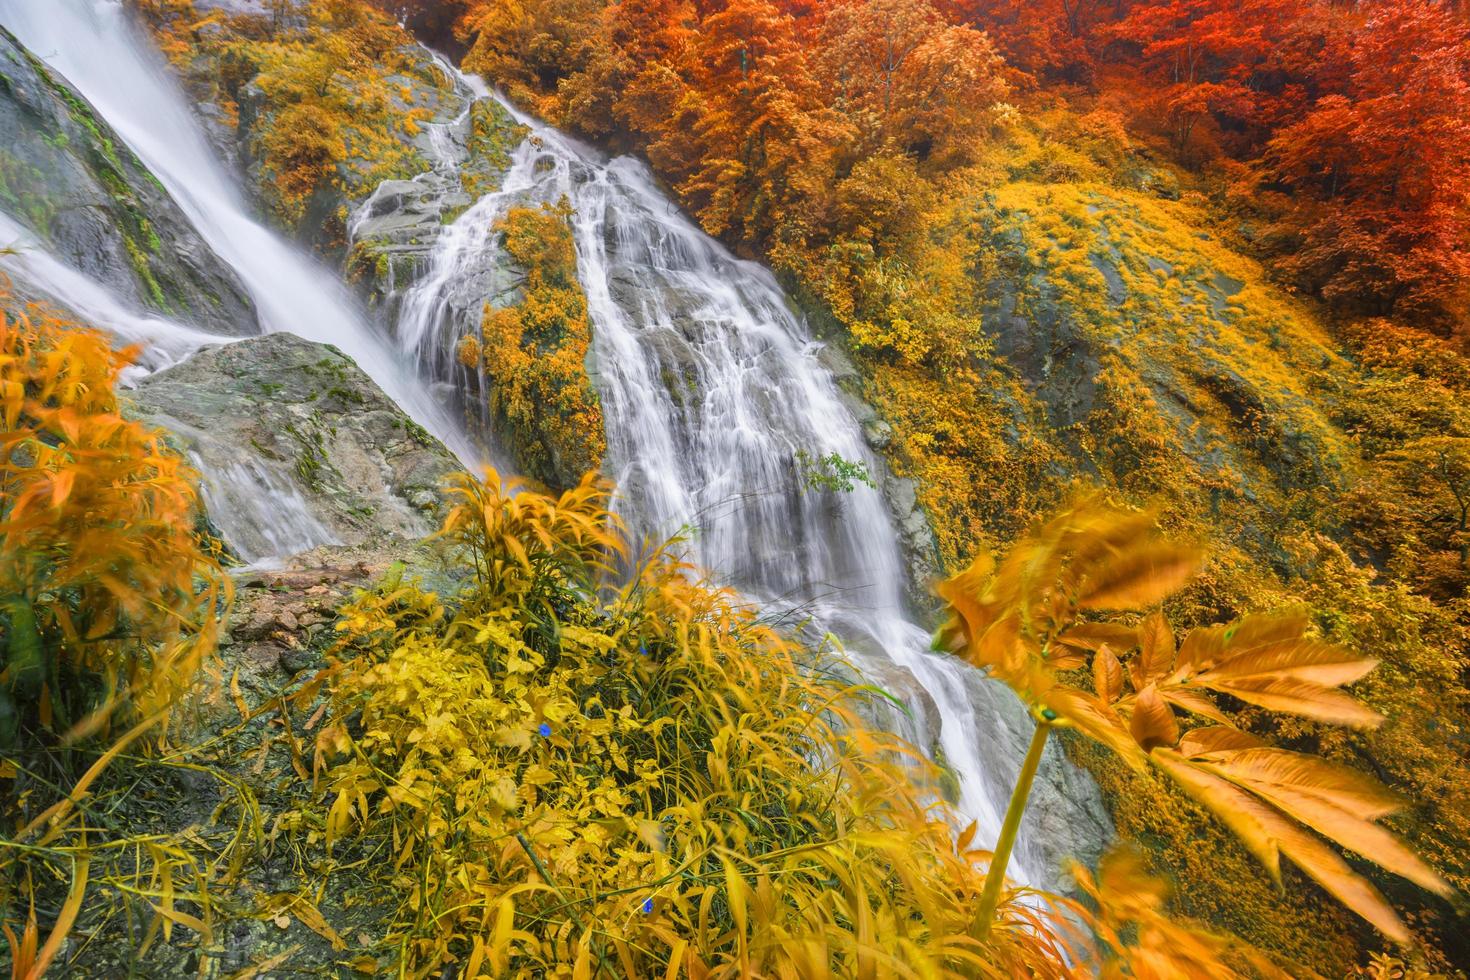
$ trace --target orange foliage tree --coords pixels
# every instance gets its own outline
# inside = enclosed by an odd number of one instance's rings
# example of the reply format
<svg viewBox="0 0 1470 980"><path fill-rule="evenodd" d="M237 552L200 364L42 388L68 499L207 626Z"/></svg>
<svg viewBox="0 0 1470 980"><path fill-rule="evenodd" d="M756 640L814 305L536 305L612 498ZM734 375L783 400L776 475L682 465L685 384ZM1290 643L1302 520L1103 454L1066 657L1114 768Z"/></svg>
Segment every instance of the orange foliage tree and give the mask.
<svg viewBox="0 0 1470 980"><path fill-rule="evenodd" d="M1301 229L1301 246L1286 261L1287 267L1320 287L1327 298L1367 307L1369 311L1432 318L1454 317L1463 313L1470 276L1470 24L1436 0L1383 0L1353 37L1344 89L1321 98L1302 119L1278 131L1270 143L1264 173L1298 190L1295 218Z"/></svg>
<svg viewBox="0 0 1470 980"><path fill-rule="evenodd" d="M854 150L863 153L890 146L925 160L932 155L943 161L966 157L965 147L984 138L991 109L1008 91L1002 64L986 35L972 27L948 23L927 0L839 0L825 9L816 36L813 61L834 106L851 122L860 139Z"/></svg>
<svg viewBox="0 0 1470 980"><path fill-rule="evenodd" d="M1273 116L1280 101L1301 100L1300 66L1288 62L1292 47L1282 42L1299 26L1301 5L1287 0L1168 0L1136 3L1122 20L1108 28L1107 35L1137 45L1140 67L1157 86L1139 96L1167 120L1170 139L1181 152L1189 152L1197 124L1211 116L1248 129Z"/></svg>

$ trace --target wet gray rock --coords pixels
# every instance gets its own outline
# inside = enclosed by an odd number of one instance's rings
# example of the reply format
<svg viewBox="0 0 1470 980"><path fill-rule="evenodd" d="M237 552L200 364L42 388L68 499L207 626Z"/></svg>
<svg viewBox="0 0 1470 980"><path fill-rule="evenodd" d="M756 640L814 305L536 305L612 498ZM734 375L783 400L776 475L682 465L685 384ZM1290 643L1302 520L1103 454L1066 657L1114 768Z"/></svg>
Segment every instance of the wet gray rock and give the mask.
<svg viewBox="0 0 1470 980"><path fill-rule="evenodd" d="M1036 882L1051 890L1065 891L1065 868L1072 859L1093 868L1117 834L1094 779L1067 758L1061 738L1054 735L1046 746L1021 827L1015 856ZM1034 731L1033 720L1009 688L974 671L967 674L970 702L974 705L982 741L981 756L994 762L994 768L987 773L987 791L997 811L1003 813Z"/></svg>
<svg viewBox="0 0 1470 980"><path fill-rule="evenodd" d="M1015 858L1033 885L1060 893L1070 890L1065 871L1070 860L1093 868L1116 833L1100 793L1092 778L1067 757L1061 737L1053 737L1047 745L1022 823ZM909 670L883 657L853 651L854 666L862 673L853 675L853 681L871 685L883 692L858 703L860 713L867 723L896 733L923 750L938 768L937 782L930 789L951 804L958 802L958 779L949 768L941 743L942 718L937 704ZM994 812L1003 815L1034 731L1034 722L1011 690L967 665L958 665L957 682L963 684L975 710L974 733L982 757L988 761L984 789Z"/></svg>
<svg viewBox="0 0 1470 980"><path fill-rule="evenodd" d="M1058 283L1049 276L1049 270L1030 259L1023 238L1013 231L996 235L991 244L1003 258L1000 274L987 281L988 307L982 322L998 354L1021 376L1047 410L1050 425L1062 429L1083 419L1094 408L1095 379L1101 367L1100 350L1087 332L1085 322L1064 300ZM1110 303L1116 307L1128 296L1122 278L1103 256L1092 255L1088 259L1104 278Z"/></svg>
<svg viewBox="0 0 1470 980"><path fill-rule="evenodd" d="M353 207L346 275L388 330L397 326L406 294L431 268L430 258L444 233L457 222L492 221L494 216L468 211L484 196L499 190L510 161L510 151L527 133L497 102L477 100L460 84L415 97L415 105L433 105L435 114L413 139L426 169L411 179L384 181ZM476 332L484 305L501 306L516 301L522 274L496 247L479 248L443 287L446 295L434 328L440 336L432 376L449 381L468 406L484 403L479 378L461 369L453 354L459 337ZM459 228L456 232L481 237L491 246L491 228Z"/></svg>
<svg viewBox="0 0 1470 980"><path fill-rule="evenodd" d="M932 620L939 603L931 589L932 584L943 576L944 568L939 555L938 543L927 515L918 498L916 484L910 479L897 476L885 468L880 486L894 519L901 549L908 571L908 595L910 603L925 621Z"/></svg>
<svg viewBox="0 0 1470 980"><path fill-rule="evenodd" d="M485 194L497 190L509 164L509 153L527 132L501 106L489 100L477 100L421 45L408 45L399 52L410 58L409 68L386 79L396 108L404 113L427 110L431 114L411 132L396 130L390 133L411 152L407 163L390 180L369 179L373 161L348 159L339 166L337 183L317 189L296 232L303 244L344 261L348 277L372 305L387 305L423 271L425 258L443 230ZM250 151L261 128L276 110L259 86L249 82L238 92L239 118L234 144L247 180L264 196L266 182L260 160ZM341 215L346 215L346 248L341 237Z"/></svg>
<svg viewBox="0 0 1470 980"><path fill-rule="evenodd" d="M884 497L898 534L900 549L906 568L906 597L913 610L924 622L932 619L938 603L930 587L944 573L937 540L927 515L917 495L914 481L895 475L887 464L884 453L893 439L893 426L862 398L862 378L859 370L848 354L836 342L823 344L819 357L838 385L838 396L861 428L864 440L873 454L867 462L870 473Z"/></svg>
<svg viewBox="0 0 1470 980"><path fill-rule="evenodd" d="M335 179L315 187L296 226L289 229L302 244L323 255L345 259L343 225L375 189L382 176L376 160L350 156L337 165ZM430 52L416 44L400 49L412 59L407 72L388 76L384 79L394 111L407 115L413 110L426 108L435 114L435 120L458 111L456 92L449 76L438 66ZM234 138L235 156L248 184L263 202L273 197L263 159L255 152L262 135L281 107L273 103L261 86L252 80L240 85L235 95L238 112ZM412 136L400 129L391 132L411 150L399 173L390 176L406 180L429 168L428 143L424 132ZM403 91L411 94L412 101L402 98ZM206 67L204 71L217 73L219 69Z"/></svg>
<svg viewBox="0 0 1470 980"><path fill-rule="evenodd" d="M397 407L351 360L334 348L280 333L200 352L179 365L144 379L130 395L130 414L171 431L176 444L202 473L206 510L233 550L248 562L283 557L326 545L350 545L420 538L435 528L443 478L461 468L455 458Z"/></svg>
<svg viewBox="0 0 1470 980"><path fill-rule="evenodd" d="M222 335L247 336L260 332L254 306L239 279L213 252L165 189L73 87L0 27L0 132L6 135L0 150L0 210L28 228L56 257L112 289L121 300Z"/></svg>

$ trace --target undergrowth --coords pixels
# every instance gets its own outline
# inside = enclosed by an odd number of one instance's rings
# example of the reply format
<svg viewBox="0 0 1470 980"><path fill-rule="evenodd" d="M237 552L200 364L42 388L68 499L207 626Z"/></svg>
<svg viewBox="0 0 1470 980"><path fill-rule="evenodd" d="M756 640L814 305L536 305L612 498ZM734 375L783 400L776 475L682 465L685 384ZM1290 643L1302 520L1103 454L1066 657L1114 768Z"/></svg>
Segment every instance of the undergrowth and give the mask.
<svg viewBox="0 0 1470 980"><path fill-rule="evenodd" d="M162 433L122 418L113 387L131 356L112 352L105 334L73 324L46 306L20 307L0 282L0 409L0 784L0 924L7 937L13 976L38 977L54 959L89 895L89 882L105 882L119 898L112 910L153 922L144 943L182 923L206 933L207 923L175 906L179 894L202 896L203 865L178 838L120 824L113 813L107 767L124 752L150 753L162 744L176 703L192 689L196 674L216 643L220 610L232 592L207 539L195 532L196 490L191 473L164 444Z"/></svg>
<svg viewBox="0 0 1470 980"><path fill-rule="evenodd" d="M346 866L376 868L375 882L397 904L386 944L401 948L409 975L434 976L454 962L469 976L900 975L915 969L1011 975L1026 962L1054 962L1060 950L1026 906L1010 903L989 946L978 942L976 854L955 851L948 823L915 792L912 750L864 726L853 712L859 692L839 682L832 651L795 647L728 592L709 587L662 552L638 559L624 586L608 586L608 567L630 560L600 485L589 479L557 500L503 487L494 479L458 481L444 534L477 570L474 588L450 600L394 580L344 609L338 662L323 678L329 706L316 751L320 805L302 831Z"/></svg>

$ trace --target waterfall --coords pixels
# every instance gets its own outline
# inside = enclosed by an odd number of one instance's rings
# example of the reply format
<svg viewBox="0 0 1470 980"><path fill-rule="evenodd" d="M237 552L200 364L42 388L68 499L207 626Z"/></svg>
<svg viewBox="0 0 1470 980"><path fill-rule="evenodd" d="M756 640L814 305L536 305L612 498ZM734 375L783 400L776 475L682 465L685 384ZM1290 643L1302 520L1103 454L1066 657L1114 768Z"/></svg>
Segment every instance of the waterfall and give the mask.
<svg viewBox="0 0 1470 980"><path fill-rule="evenodd" d="M333 344L355 360L402 408L468 463L481 456L452 412L433 399L411 370L405 370L370 327L339 278L254 220L230 175L212 151L183 94L147 41L138 34L118 0L0 0L0 22L76 87L163 184L214 251L234 269L254 301L267 331L289 331L311 341Z"/></svg>
<svg viewBox="0 0 1470 980"><path fill-rule="evenodd" d="M0 254L0 270L16 281L72 311L93 325L107 330L125 343L139 347L138 362L123 373L125 382L140 371L151 372L174 364L205 345L223 343L226 339L165 318L138 313L124 304L108 289L52 255L27 230L0 212L0 248L13 250L13 254Z"/></svg>
<svg viewBox="0 0 1470 980"><path fill-rule="evenodd" d="M692 224L659 190L647 167L629 158L609 160L552 129L518 116L533 132L515 151L500 190L482 198L438 234L415 281L392 299L396 317L392 340L376 335L337 278L252 219L233 181L213 155L182 94L114 0L0 0L0 22L71 81L155 174L252 295L264 327L335 345L357 361L405 410L467 461L481 455L432 381L466 384L452 355L459 338L479 329L481 304L504 290L508 265L492 225L513 204L570 200L579 271L594 328L593 372L607 422L607 469L620 489L618 507L636 533L657 539L687 530L691 559L768 606L840 637L859 666L906 707L886 721L951 771L959 819L978 822L978 841L994 840L1030 723L1012 693L957 660L928 653L926 632L904 609L906 572L892 515L881 493L863 484L846 493L811 488L804 476L806 461L837 455L880 475L884 465L869 449L815 342L767 269L738 259ZM1014 875L1044 884L1075 841L1105 834L1091 785L1051 749L1039 789L1052 788L1052 803L1029 812ZM127 336L158 337L162 361L184 354L196 341L186 328L122 314L65 279L65 267L38 254L23 257L48 291ZM214 460L206 489L214 504L255 526L273 519L250 508L281 495L268 472L236 471ZM257 541L260 554L322 537L320 528L285 520ZM434 138L435 172L449 172L460 149L453 140ZM454 73L468 99L487 97L479 84Z"/></svg>
<svg viewBox="0 0 1470 980"><path fill-rule="evenodd" d="M660 191L646 165L627 157L605 161L598 153L506 106L533 134L516 149L500 190L485 196L439 235L420 278L398 296L395 336L403 352L433 371L460 337L477 332L485 293L462 288L466 280L484 282L506 263L492 225L511 205L570 201L580 277L592 319L594 373L608 433L607 470L618 486L617 506L634 533L658 540L687 531L690 559L764 603L837 635L869 678L909 688L894 692L909 710L885 720L949 769L959 790L953 804L962 822L977 821L977 840L993 840L1032 724L1012 692L957 660L928 652L928 633L905 612L906 571L893 518L881 492L862 484L845 493L812 489L802 473L809 461L835 454L876 474L883 471L822 360L822 352L768 270L738 258L691 223ZM1057 799L1050 815L1031 814L1012 873L1021 880L1048 884L1079 832L1058 832L1057 808L1092 812L1066 814L1085 838L1107 834L1090 782L1052 749L1046 771ZM477 81L458 75L468 94L484 96Z"/></svg>
<svg viewBox="0 0 1470 980"><path fill-rule="evenodd" d="M313 514L294 481L263 460L250 457L227 461L220 455L214 463L195 451L190 453L190 461L202 474L200 487L207 513L238 556L251 567L262 568L278 567L282 558L303 553L319 546L341 543ZM206 446L209 434L200 434Z"/></svg>

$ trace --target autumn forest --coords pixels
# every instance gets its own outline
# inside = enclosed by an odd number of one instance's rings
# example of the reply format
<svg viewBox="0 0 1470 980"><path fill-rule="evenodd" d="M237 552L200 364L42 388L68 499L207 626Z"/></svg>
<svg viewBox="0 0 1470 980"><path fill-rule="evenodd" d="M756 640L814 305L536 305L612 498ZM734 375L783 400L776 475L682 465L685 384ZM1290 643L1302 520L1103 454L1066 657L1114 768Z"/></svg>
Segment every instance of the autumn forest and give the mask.
<svg viewBox="0 0 1470 980"><path fill-rule="evenodd" d="M0 928L10 977L816 978L1463 978L1470 972L1470 8L1454 0L0 0Z"/></svg>

